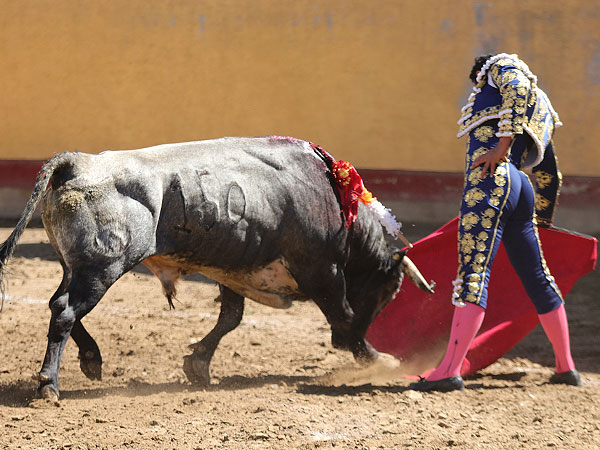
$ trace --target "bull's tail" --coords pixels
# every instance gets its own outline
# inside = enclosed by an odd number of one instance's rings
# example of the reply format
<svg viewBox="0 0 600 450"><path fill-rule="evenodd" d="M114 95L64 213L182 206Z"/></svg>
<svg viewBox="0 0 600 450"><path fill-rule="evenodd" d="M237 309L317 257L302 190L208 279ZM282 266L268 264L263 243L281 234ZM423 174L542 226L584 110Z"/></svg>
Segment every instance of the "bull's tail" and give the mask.
<svg viewBox="0 0 600 450"><path fill-rule="evenodd" d="M24 211L15 228L6 241L0 245L0 293L1 297L0 312L2 311L5 297L5 280L6 264L13 254L17 244L26 227L29 223L44 193L55 170L62 165L66 163L67 157L67 153L62 153L55 156L43 165L37 177L33 191L26 204Z"/></svg>

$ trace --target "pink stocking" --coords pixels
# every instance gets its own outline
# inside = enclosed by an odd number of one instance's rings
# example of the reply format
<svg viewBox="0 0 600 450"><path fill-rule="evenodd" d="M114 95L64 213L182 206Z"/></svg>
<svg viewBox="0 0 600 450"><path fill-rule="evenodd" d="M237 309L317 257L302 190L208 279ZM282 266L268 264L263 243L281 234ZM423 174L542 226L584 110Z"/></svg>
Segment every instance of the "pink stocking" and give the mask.
<svg viewBox="0 0 600 450"><path fill-rule="evenodd" d="M576 369L570 351L570 343L568 325L566 312L563 304L561 306L548 313L538 315L541 324L548 338L552 345L555 355L556 373L562 373Z"/></svg>
<svg viewBox="0 0 600 450"><path fill-rule="evenodd" d="M463 307L455 307L452 323L451 333L446 353L443 360L439 366L427 377L427 381L434 381L454 376L460 375L461 366L469 348L483 321L485 314L485 309L478 305L470 303Z"/></svg>

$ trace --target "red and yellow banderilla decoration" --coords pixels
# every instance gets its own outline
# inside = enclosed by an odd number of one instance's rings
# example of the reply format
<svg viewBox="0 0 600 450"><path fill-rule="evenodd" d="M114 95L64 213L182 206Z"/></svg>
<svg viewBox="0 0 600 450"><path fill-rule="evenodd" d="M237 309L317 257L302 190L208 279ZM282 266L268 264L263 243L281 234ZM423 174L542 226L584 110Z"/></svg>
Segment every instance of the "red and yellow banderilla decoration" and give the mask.
<svg viewBox="0 0 600 450"><path fill-rule="evenodd" d="M336 183L340 197L342 209L346 220L346 227L349 228L356 218L358 210L358 202L359 200L374 211L379 221L389 234L400 239L407 247L412 248L412 244L406 238L400 230L401 225L391 213L390 209L384 207L370 191L366 189L361 177L353 166L348 161L337 161L330 161L332 173Z"/></svg>

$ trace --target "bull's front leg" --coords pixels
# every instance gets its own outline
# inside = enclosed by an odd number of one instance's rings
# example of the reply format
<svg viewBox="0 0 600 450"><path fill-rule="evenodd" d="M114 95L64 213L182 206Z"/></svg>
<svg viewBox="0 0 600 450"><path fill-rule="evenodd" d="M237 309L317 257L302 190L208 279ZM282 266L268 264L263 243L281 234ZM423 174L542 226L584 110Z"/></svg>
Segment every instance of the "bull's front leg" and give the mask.
<svg viewBox="0 0 600 450"><path fill-rule="evenodd" d="M332 314L332 319L327 318L330 323L332 332L332 346L337 349L346 350L351 351L356 361L360 364L366 365L374 362L379 357L378 353L365 338L365 334L355 327L352 320L354 314L343 316L345 308L340 308L339 311Z"/></svg>
<svg viewBox="0 0 600 450"><path fill-rule="evenodd" d="M321 273L322 281L318 286L308 287L308 291L312 291L312 297L324 314L331 327L332 335L331 341L334 348L351 351L356 361L362 364L369 364L378 358L378 353L365 339L365 333L355 326L355 314L347 300L346 293L346 283L344 273L341 269L334 268L327 278L325 270Z"/></svg>
<svg viewBox="0 0 600 450"><path fill-rule="evenodd" d="M193 353L184 357L184 371L189 381L202 386L208 386L210 383L210 363L216 349L222 337L237 327L241 321L244 309L244 297L236 293L224 286L220 285L221 295L221 309L217 323L213 329L198 343L189 346L193 349Z"/></svg>

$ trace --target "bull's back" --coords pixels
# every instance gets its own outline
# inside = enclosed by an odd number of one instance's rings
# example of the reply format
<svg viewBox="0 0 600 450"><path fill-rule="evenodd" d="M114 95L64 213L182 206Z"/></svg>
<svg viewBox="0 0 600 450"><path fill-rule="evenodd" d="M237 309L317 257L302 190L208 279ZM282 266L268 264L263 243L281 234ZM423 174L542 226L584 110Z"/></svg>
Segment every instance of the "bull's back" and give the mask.
<svg viewBox="0 0 600 450"><path fill-rule="evenodd" d="M73 154L70 168L55 179L43 205L44 222L54 244L69 258L124 258L131 263L155 254L176 254L200 264L218 265L224 267L248 264L266 264L276 259L289 244L300 238L325 243L331 238L332 226L340 228L339 206L327 177L325 164L317 157L306 142L293 139L267 138L225 138L216 140L164 145L139 150L107 152L97 155Z"/></svg>

